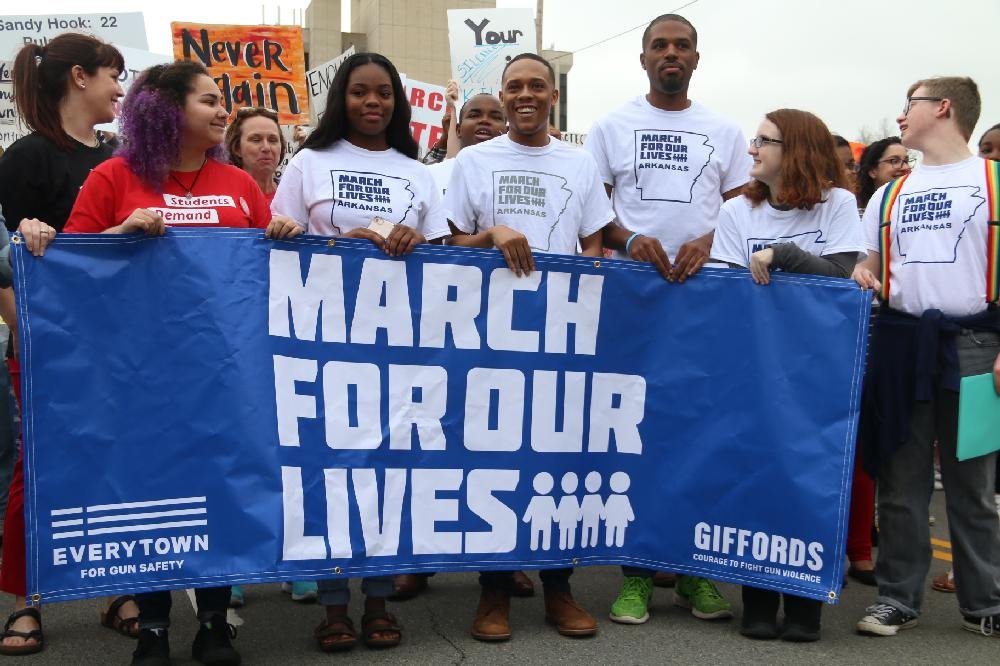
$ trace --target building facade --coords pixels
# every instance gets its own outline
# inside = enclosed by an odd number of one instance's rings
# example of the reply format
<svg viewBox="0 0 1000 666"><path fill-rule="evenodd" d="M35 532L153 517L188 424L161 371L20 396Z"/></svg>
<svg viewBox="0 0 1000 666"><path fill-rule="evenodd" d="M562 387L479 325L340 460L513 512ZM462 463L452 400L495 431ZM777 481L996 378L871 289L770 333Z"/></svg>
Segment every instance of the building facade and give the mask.
<svg viewBox="0 0 1000 666"><path fill-rule="evenodd" d="M307 65L313 67L334 58L352 45L359 51L373 51L383 54L393 62L399 71L416 80L443 85L451 78L451 63L448 36L447 10L495 8L495 0L313 0L305 11L304 39ZM556 84L561 90L560 104L553 111L551 122L562 130L566 128L566 109L569 96L567 74L572 65L572 54L559 51L543 51L542 55L551 62L556 72ZM350 2L350 32L342 32L342 2Z"/></svg>

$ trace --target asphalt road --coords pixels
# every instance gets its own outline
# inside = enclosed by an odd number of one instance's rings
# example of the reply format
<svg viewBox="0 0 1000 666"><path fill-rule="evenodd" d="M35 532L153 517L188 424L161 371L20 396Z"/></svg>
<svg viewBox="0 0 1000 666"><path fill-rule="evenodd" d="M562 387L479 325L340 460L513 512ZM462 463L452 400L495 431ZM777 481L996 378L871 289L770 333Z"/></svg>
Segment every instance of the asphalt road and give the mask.
<svg viewBox="0 0 1000 666"><path fill-rule="evenodd" d="M273 584L245 587L247 604L238 612L239 635L235 643L247 664L397 663L428 664L641 664L658 663L713 664L788 664L811 663L859 664L1000 664L1000 640L963 631L954 595L931 591L929 579L920 625L889 639L855 635L854 625L874 598L874 589L852 582L844 591L840 605L824 607L822 640L812 644L751 641L738 635L739 588L723 585L723 593L735 604L737 619L721 622L704 622L675 607L671 590L656 589L649 623L638 626L619 626L606 618L622 577L616 567L578 569L572 580L575 597L600 620L599 635L589 639L567 639L544 623L542 597L512 600L511 617L514 638L505 644L483 644L469 637L469 629L479 593L474 574L440 574L431 579L430 591L418 599L390 605L404 626L404 643L396 649L377 651L360 646L348 654L324 655L315 648L310 634L322 615L320 606L294 603ZM99 601L91 600L44 606L45 651L17 662L24 664L128 664L134 643L98 625ZM172 653L177 664L192 663L189 646L197 627L191 605L184 591L174 592L173 626L171 632ZM938 519L932 530L937 557L949 556L943 494L936 492L931 509ZM361 600L355 580L351 611L356 623L360 622ZM945 571L949 562L935 558L931 575Z"/></svg>

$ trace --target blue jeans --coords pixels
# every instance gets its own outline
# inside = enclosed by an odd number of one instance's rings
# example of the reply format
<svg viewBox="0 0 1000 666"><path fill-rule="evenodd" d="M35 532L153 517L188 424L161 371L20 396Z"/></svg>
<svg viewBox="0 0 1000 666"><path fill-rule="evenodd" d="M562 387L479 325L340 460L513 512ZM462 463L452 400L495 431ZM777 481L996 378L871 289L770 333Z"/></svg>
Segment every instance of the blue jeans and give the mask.
<svg viewBox="0 0 1000 666"><path fill-rule="evenodd" d="M318 603L325 606L342 605L347 605L350 599L349 578L344 578L317 580L318 592ZM362 579L362 592L366 597L379 598L386 598L392 595L394 591L393 584L393 575L366 577Z"/></svg>
<svg viewBox="0 0 1000 666"><path fill-rule="evenodd" d="M879 550L875 574L878 585L878 600L911 615L919 615L932 555L928 522L929 503L933 489L933 443L937 435L941 469L952 548L956 593L961 611L967 616L984 617L1000 613L1000 525L993 497L996 479L996 453L960 462L956 458L958 410L958 394L935 385L932 400L915 403L908 440L883 464L878 477ZM962 376L990 373L1000 350L1000 334L964 331L956 338Z"/></svg>

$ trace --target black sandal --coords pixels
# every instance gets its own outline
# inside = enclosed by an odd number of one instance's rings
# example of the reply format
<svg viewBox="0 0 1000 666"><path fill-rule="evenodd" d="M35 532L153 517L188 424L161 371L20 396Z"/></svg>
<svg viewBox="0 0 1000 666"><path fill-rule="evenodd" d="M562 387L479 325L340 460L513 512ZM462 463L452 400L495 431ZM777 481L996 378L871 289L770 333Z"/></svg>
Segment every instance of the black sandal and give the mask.
<svg viewBox="0 0 1000 666"><path fill-rule="evenodd" d="M43 648L43 639L41 615L37 608L31 607L26 608L13 612L7 619L0 641L9 637L17 637L27 640L34 640L35 644L7 645L0 642L0 654L11 656L26 655L40 652ZM21 617L32 617L37 623L39 628L28 632L14 630L10 627Z"/></svg>
<svg viewBox="0 0 1000 666"><path fill-rule="evenodd" d="M116 598L110 605L107 610L101 613L101 625L129 638L137 639L139 631L139 617L137 616L126 618L121 617L119 613L123 605L129 602L135 602L135 597L131 595L123 595Z"/></svg>

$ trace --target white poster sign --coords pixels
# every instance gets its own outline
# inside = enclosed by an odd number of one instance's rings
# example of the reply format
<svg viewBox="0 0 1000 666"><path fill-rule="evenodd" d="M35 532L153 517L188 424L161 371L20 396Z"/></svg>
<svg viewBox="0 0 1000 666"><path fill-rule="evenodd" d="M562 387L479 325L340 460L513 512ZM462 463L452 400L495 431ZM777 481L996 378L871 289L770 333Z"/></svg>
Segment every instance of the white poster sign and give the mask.
<svg viewBox="0 0 1000 666"><path fill-rule="evenodd" d="M536 53L536 34L533 10L526 9L482 9L448 10L448 23L453 77L459 84L461 92L459 106L474 95L484 92L495 95L499 92L503 68L512 57L525 52Z"/></svg>
<svg viewBox="0 0 1000 666"><path fill-rule="evenodd" d="M17 51L23 44L32 42L44 45L52 38L64 32L81 32L93 35L107 42L136 49L147 50L148 45L142 12L105 12L97 14L0 15L0 59L13 60Z"/></svg>
<svg viewBox="0 0 1000 666"><path fill-rule="evenodd" d="M310 108L314 112L317 123L325 111L328 92L337 71L346 59L355 53L355 47L352 45L340 55L316 68L308 70L306 77L306 81L310 97Z"/></svg>
<svg viewBox="0 0 1000 666"><path fill-rule="evenodd" d="M419 145L423 155L431 149L441 136L442 126L441 121L446 109L446 87L426 83L412 79L408 79L406 85L407 95L411 108L411 119L410 126L412 135Z"/></svg>
<svg viewBox="0 0 1000 666"><path fill-rule="evenodd" d="M18 117L13 99L12 80L12 63L0 60L0 146L5 150L15 141L28 133L28 129L18 122Z"/></svg>

